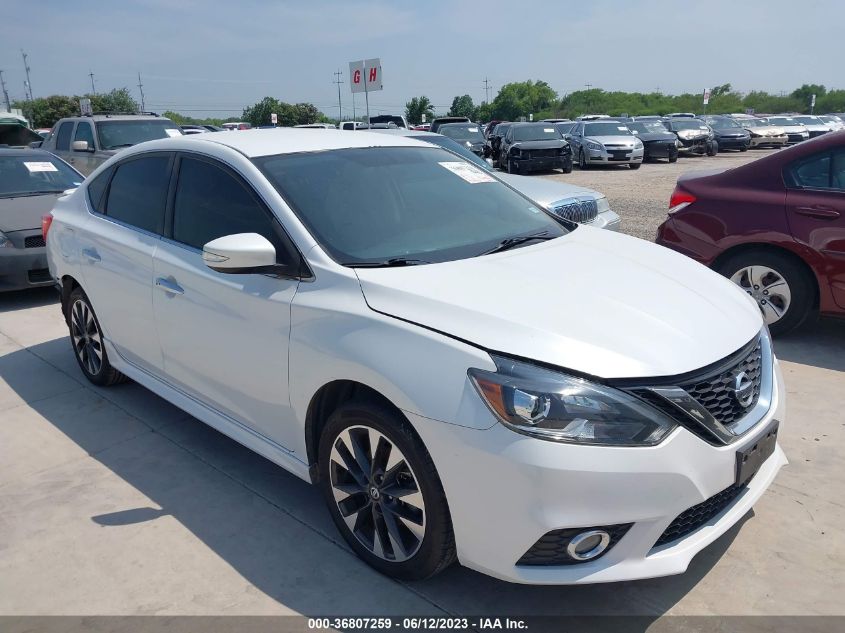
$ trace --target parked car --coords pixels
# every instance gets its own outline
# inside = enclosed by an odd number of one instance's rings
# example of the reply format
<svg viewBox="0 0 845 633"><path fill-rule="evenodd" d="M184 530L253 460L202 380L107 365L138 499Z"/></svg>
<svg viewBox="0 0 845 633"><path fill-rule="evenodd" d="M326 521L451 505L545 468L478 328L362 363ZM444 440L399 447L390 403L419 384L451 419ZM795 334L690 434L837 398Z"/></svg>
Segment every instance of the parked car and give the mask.
<svg viewBox="0 0 845 633"><path fill-rule="evenodd" d="M299 124L292 127L299 128L326 129L331 129L333 130L338 128L334 124L328 123L312 123L310 124Z"/></svg>
<svg viewBox="0 0 845 633"><path fill-rule="evenodd" d="M557 129L566 139L572 130L578 123L574 121L569 122L560 122L554 124Z"/></svg>
<svg viewBox="0 0 845 633"><path fill-rule="evenodd" d="M610 119L611 117L605 114L585 114L577 117L575 121L593 121L605 119Z"/></svg>
<svg viewBox="0 0 845 633"><path fill-rule="evenodd" d="M639 169L644 158L644 144L630 130L626 125L618 122L598 121L579 122L571 131L569 141L580 168L585 169L594 164L626 164L632 169Z"/></svg>
<svg viewBox="0 0 845 633"><path fill-rule="evenodd" d="M665 157L671 164L678 160L678 147L680 143L676 135L670 131L658 120L636 120L625 124L637 137L644 145L644 161L654 160Z"/></svg>
<svg viewBox="0 0 845 633"><path fill-rule="evenodd" d="M247 122L228 122L221 125L225 130L232 131L243 130L247 130L252 128L251 124Z"/></svg>
<svg viewBox="0 0 845 633"><path fill-rule="evenodd" d="M503 181L557 216L577 223L610 230L619 231L622 219L611 208L606 196L596 191L556 180L532 178L528 176L498 172L488 162L467 149L465 145L443 135L429 132L398 130L381 130L380 133L400 135L430 143L457 154L486 172Z"/></svg>
<svg viewBox="0 0 845 633"><path fill-rule="evenodd" d="M478 156L482 156L485 145L485 140L478 125L470 123L450 123L438 126L438 133L448 137L466 146L471 151Z"/></svg>
<svg viewBox="0 0 845 633"><path fill-rule="evenodd" d="M816 116L806 115L796 115L791 117L806 128L809 134L809 138L813 138L825 134L831 130L831 126Z"/></svg>
<svg viewBox="0 0 845 633"><path fill-rule="evenodd" d="M666 114L664 118L697 118L697 114L690 112L677 112L673 113Z"/></svg>
<svg viewBox="0 0 845 633"><path fill-rule="evenodd" d="M749 147L781 147L787 144L788 138L784 128L772 125L767 119L759 118L748 118L737 121L750 135L750 140Z"/></svg>
<svg viewBox="0 0 845 633"><path fill-rule="evenodd" d="M243 134L181 136L135 146L114 157L54 207L46 241L51 277L58 283L72 350L82 373L93 385L108 386L128 377L320 489L334 524L352 551L380 572L406 580L430 577L454 561L498 578L523 583L596 583L682 573L695 555L741 520L768 488L787 459L777 443L778 425L785 424L785 389L760 312L735 285L678 253L629 236L575 224L556 217L488 173L429 143L366 132L351 135L276 128Z"/></svg>
<svg viewBox="0 0 845 633"><path fill-rule="evenodd" d="M369 116L369 122L372 127L378 124L388 124L392 123L398 127L406 129L410 127L404 115L397 115L390 114L386 115Z"/></svg>
<svg viewBox="0 0 845 633"><path fill-rule="evenodd" d="M487 138L484 153L485 157L489 158L493 161L494 165L500 165L499 160L500 156L501 144L502 139L512 124L509 122L501 122L491 131Z"/></svg>
<svg viewBox="0 0 845 633"><path fill-rule="evenodd" d="M119 151L145 141L183 135L182 129L169 119L154 114L95 114L87 116L69 117L61 119L54 125L54 133L41 144L41 148L50 152L69 163L78 171L86 176Z"/></svg>
<svg viewBox="0 0 845 633"><path fill-rule="evenodd" d="M339 123L338 128L342 130L356 130L367 129L370 127L367 123L355 121L344 121Z"/></svg>
<svg viewBox="0 0 845 633"><path fill-rule="evenodd" d="M657 241L717 270L742 287L758 304L772 332L781 333L799 326L817 305L822 314L845 315L845 132L836 132L717 174L697 176L693 173L680 178L670 201L669 216L659 229Z"/></svg>
<svg viewBox="0 0 845 633"><path fill-rule="evenodd" d="M467 117L440 117L433 120L430 126L429 131L433 132L437 132L439 127L442 125L450 123L471 123L471 120Z"/></svg>
<svg viewBox="0 0 845 633"><path fill-rule="evenodd" d="M63 161L48 152L35 149L14 149L0 148L0 292L49 285L53 282L48 270L42 230L42 217L50 211L58 198L67 190L79 186L84 177Z"/></svg>
<svg viewBox="0 0 845 633"><path fill-rule="evenodd" d="M828 125L831 131L839 131L845 129L845 121L836 116L832 115L819 115L818 118L824 123Z"/></svg>
<svg viewBox="0 0 845 633"><path fill-rule="evenodd" d="M723 116L708 116L702 118L709 126L712 129L720 151L734 149L732 150L747 151L750 145L751 139L750 133L735 120L731 118Z"/></svg>
<svg viewBox="0 0 845 633"><path fill-rule="evenodd" d="M541 122L550 123L568 123L573 122L569 119L563 118L551 118L547 119L542 119Z"/></svg>
<svg viewBox="0 0 845 633"><path fill-rule="evenodd" d="M553 124L541 123L515 123L510 125L501 141L498 161L499 167L513 174L539 170L561 169L565 173L571 173L573 164L572 150L568 142L561 135Z"/></svg>
<svg viewBox="0 0 845 633"><path fill-rule="evenodd" d="M412 129L419 131L427 131L430 129L431 125L430 123L422 123L420 124L412 127Z"/></svg>
<svg viewBox="0 0 845 633"><path fill-rule="evenodd" d="M788 144L794 144L809 139L810 135L806 127L792 117L784 116L772 116L766 118L769 124L782 128L787 135L788 139Z"/></svg>
<svg viewBox="0 0 845 633"><path fill-rule="evenodd" d="M719 147L712 129L705 123L698 119L692 119L685 117L676 117L663 120L663 124L668 130L676 135L680 143L679 152L690 154L706 154L711 157L717 154Z"/></svg>
<svg viewBox="0 0 845 633"><path fill-rule="evenodd" d="M38 128L34 130L42 139L45 139L49 136L51 132L51 128Z"/></svg>

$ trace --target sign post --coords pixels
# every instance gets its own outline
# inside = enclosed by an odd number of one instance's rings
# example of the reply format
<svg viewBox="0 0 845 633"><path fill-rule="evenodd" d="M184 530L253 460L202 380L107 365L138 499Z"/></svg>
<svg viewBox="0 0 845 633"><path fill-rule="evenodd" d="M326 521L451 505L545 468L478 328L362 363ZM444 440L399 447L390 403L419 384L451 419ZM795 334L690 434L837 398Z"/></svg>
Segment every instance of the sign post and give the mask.
<svg viewBox="0 0 845 633"><path fill-rule="evenodd" d="M705 89L703 93L703 115L706 116L706 110L711 95L711 91L709 89Z"/></svg>
<svg viewBox="0 0 845 633"><path fill-rule="evenodd" d="M811 110L810 114L812 115L814 111L814 107L816 102L816 94L812 94L811 97L811 103L810 101Z"/></svg>
<svg viewBox="0 0 845 633"><path fill-rule="evenodd" d="M79 100L80 112L81 116L88 116L92 115L92 106L90 98L83 98Z"/></svg>
<svg viewBox="0 0 845 633"><path fill-rule="evenodd" d="M369 112L368 93L371 91L379 91L383 89L382 80L382 72L381 63L379 58L355 61L349 63L351 91L353 95L353 105L354 103L354 94L363 91L365 95L367 123L369 124L370 117Z"/></svg>

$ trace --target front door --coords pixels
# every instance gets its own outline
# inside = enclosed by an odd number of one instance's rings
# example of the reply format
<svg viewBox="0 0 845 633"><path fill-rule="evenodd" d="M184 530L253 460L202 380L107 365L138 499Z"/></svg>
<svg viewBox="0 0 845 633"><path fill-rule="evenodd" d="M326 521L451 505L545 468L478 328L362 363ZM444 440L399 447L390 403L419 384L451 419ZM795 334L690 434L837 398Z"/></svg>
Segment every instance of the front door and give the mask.
<svg viewBox="0 0 845 633"><path fill-rule="evenodd" d="M93 172L99 165L101 161L95 159L95 154L96 148L94 138L92 122L87 121L78 121L72 141L86 141L88 145L88 150L74 150L71 143L70 158L71 164L86 177Z"/></svg>
<svg viewBox="0 0 845 633"><path fill-rule="evenodd" d="M288 355L291 303L299 282L260 274L226 274L213 271L204 264L201 254L202 245L218 237L240 233L258 233L268 238L279 249L282 236L278 222L250 187L231 170L211 159L181 155L168 239L164 239L155 256L153 306L162 349L166 379L196 398L282 446L292 446L295 432L288 394Z"/></svg>
<svg viewBox="0 0 845 633"><path fill-rule="evenodd" d="M807 245L820 254L824 261L822 272L828 281L833 299L839 308L845 309L845 148L824 151L804 159L790 166L787 174L788 188L786 201L787 205L787 215L791 230L795 239Z"/></svg>

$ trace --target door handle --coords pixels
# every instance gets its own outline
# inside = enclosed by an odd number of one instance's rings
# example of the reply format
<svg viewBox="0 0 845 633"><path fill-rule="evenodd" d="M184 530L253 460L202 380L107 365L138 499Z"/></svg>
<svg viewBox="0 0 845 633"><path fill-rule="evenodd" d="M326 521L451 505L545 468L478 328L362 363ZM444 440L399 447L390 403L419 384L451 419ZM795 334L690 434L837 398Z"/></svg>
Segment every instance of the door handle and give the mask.
<svg viewBox="0 0 845 633"><path fill-rule="evenodd" d="M82 250L82 255L86 258L92 263L96 263L101 261L101 256L97 253L96 249L90 248L86 248Z"/></svg>
<svg viewBox="0 0 845 633"><path fill-rule="evenodd" d="M184 289L175 282L168 279L159 277L155 281L155 285L160 289L169 294L180 295L184 294Z"/></svg>
<svg viewBox="0 0 845 633"><path fill-rule="evenodd" d="M802 206L794 208L796 213L806 216L821 219L835 219L840 217L840 212L831 207L822 205L815 205L813 206Z"/></svg>

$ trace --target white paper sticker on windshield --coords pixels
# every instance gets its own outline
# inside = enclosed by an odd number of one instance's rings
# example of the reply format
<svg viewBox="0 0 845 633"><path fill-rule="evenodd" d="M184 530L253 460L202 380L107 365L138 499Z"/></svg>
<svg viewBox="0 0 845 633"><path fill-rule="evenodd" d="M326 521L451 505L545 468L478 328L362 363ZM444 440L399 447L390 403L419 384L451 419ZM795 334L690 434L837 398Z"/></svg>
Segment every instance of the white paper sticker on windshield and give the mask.
<svg viewBox="0 0 845 633"><path fill-rule="evenodd" d="M544 133L554 133L555 129L553 128L545 128L543 129Z"/></svg>
<svg viewBox="0 0 845 633"><path fill-rule="evenodd" d="M447 162L439 162L440 165L457 175L467 182L473 184L488 182L495 182L494 178L472 165L461 161L449 161Z"/></svg>
<svg viewBox="0 0 845 633"><path fill-rule="evenodd" d="M617 126L618 130L622 131L626 131L628 128L625 126Z"/></svg>
<svg viewBox="0 0 845 633"><path fill-rule="evenodd" d="M468 128L468 132L472 133L476 133L479 132L479 128L477 127L471 127L473 128Z"/></svg>
<svg viewBox="0 0 845 633"><path fill-rule="evenodd" d="M168 136L169 137L174 137L181 136L182 134L180 130L168 128L165 128L165 132Z"/></svg>
<svg viewBox="0 0 845 633"><path fill-rule="evenodd" d="M25 161L24 165L30 173L41 172L56 172L58 171L57 167L48 161L40 162L29 162Z"/></svg>

